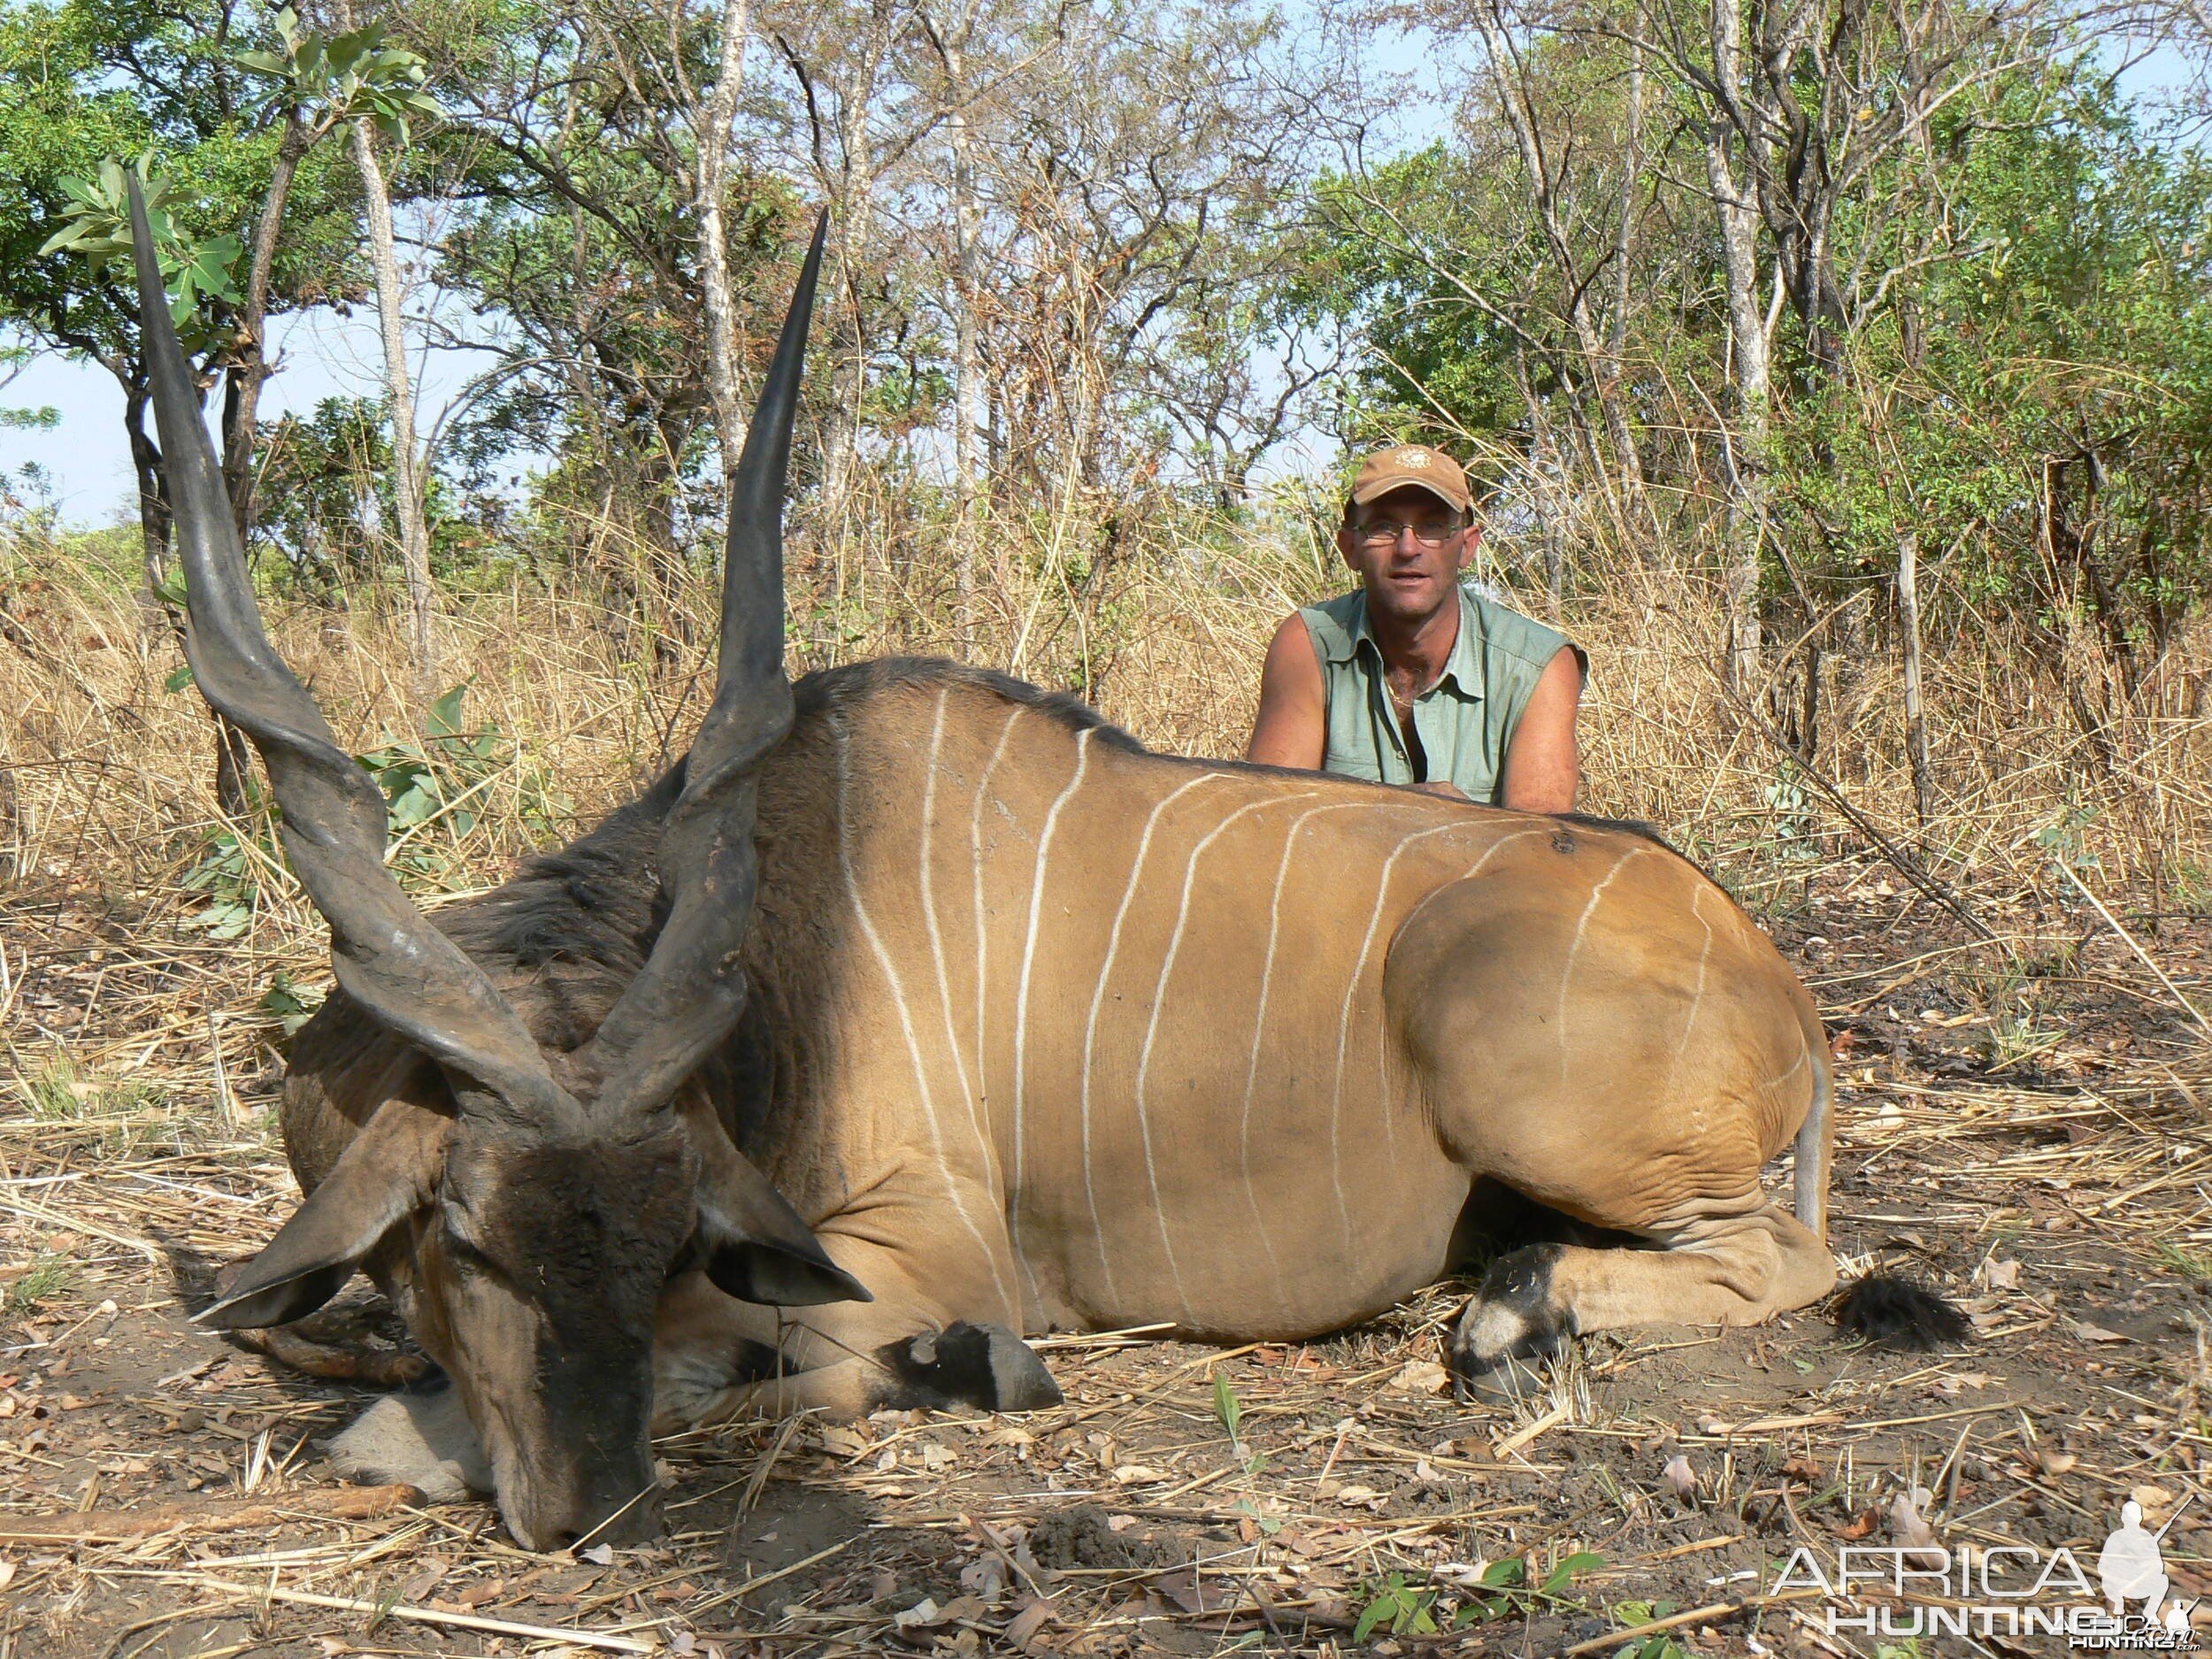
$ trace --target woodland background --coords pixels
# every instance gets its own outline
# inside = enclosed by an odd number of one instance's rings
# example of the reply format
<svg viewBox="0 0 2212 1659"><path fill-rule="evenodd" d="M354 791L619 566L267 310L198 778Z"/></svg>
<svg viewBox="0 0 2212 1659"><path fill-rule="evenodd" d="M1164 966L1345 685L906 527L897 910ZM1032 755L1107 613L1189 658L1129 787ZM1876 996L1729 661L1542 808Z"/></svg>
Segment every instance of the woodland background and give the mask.
<svg viewBox="0 0 2212 1659"><path fill-rule="evenodd" d="M117 222L123 163L157 180L164 265L277 631L390 795L402 864L426 895L480 887L664 763L699 710L723 479L815 211L833 225L791 520L794 667L889 650L945 651L1079 692L1160 747L1237 753L1267 631L1286 609L1346 582L1329 542L1348 457L1375 441L1417 436L1469 457L1492 493L1479 575L1591 648L1589 805L1658 820L1761 904L1822 858L1870 854L1971 926L1985 903L2078 906L2093 891L2153 928L2212 893L2212 655L2202 612L2212 503L2212 165L2203 150L2202 8L2022 0L1493 0L1298 7L913 0L783 6L763 0L429 0L371 14L179 0L7 0L0 26L0 336L12 357L66 351L111 374L141 490L114 529L67 530L20 467L0 517L0 853L19 878L88 879L223 940L303 912L270 853L253 782L180 679L178 591ZM269 319L319 306L375 315L385 346L385 395L262 419ZM434 342L480 365L458 397L419 407L410 369Z"/></svg>

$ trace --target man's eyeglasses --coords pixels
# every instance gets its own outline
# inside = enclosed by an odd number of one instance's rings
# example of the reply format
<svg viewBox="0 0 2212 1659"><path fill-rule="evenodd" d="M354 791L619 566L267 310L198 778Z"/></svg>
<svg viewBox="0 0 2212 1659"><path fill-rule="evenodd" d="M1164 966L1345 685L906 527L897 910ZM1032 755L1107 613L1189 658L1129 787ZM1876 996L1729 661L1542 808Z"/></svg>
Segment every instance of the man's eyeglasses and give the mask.
<svg viewBox="0 0 2212 1659"><path fill-rule="evenodd" d="M1437 521L1402 524L1387 520L1377 520L1355 527L1353 534L1361 544L1375 547L1394 546L1406 531L1410 531L1417 543L1429 548L1438 548L1464 527Z"/></svg>

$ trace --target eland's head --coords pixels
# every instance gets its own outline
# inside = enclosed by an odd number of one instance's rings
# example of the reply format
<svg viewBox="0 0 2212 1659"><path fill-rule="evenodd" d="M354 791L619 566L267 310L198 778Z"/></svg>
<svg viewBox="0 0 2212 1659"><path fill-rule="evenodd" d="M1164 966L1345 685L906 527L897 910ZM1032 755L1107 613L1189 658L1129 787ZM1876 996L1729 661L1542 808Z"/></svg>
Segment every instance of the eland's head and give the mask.
<svg viewBox="0 0 2212 1659"><path fill-rule="evenodd" d="M586 1041L570 1048L545 1047L482 968L417 911L385 867L386 803L266 639L209 440L168 311L135 180L130 196L146 353L189 603L188 661L207 702L250 736L267 765L291 864L331 928L335 977L349 1000L422 1056L412 1072L396 1074L326 1177L199 1321L221 1329L277 1325L314 1311L373 1253L403 1259L414 1333L449 1374L487 1453L503 1518L532 1548L649 1536L660 1525L649 1443L655 1309L672 1271L695 1260L722 1290L749 1301L791 1306L866 1296L826 1256L799 1217L705 1113L673 1104L684 1080L733 1030L748 995L739 956L756 890L756 771L789 728L793 700L783 670L780 514L801 365L823 243L818 227L732 486L718 687L663 828L658 852L663 919L644 964Z"/></svg>

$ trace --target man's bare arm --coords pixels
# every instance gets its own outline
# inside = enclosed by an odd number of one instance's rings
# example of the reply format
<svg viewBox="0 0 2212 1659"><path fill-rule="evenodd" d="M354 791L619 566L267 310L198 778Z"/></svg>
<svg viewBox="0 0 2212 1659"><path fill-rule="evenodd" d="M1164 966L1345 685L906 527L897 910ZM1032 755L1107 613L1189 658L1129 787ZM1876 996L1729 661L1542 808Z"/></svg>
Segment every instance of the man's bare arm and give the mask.
<svg viewBox="0 0 2212 1659"><path fill-rule="evenodd" d="M1572 649L1561 649L1542 672L1509 745L1502 803L1509 808L1550 813L1571 810L1578 787L1578 757L1576 726L1583 680L1579 663Z"/></svg>
<svg viewBox="0 0 2212 1659"><path fill-rule="evenodd" d="M1259 705L1245 758L1254 762L1308 770L1321 770L1326 753L1326 700L1321 668L1304 621L1294 613L1279 626L1270 646L1263 666Z"/></svg>

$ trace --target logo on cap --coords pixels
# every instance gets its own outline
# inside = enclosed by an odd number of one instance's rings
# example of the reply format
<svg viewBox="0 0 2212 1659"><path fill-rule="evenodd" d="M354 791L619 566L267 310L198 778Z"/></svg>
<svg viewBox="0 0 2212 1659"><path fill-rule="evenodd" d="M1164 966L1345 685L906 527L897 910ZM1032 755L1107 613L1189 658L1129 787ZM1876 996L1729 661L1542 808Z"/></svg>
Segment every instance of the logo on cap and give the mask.
<svg viewBox="0 0 2212 1659"><path fill-rule="evenodd" d="M1432 456L1425 449L1411 447L1399 449L1393 457L1394 464L1402 468L1416 470L1427 468L1432 464Z"/></svg>

